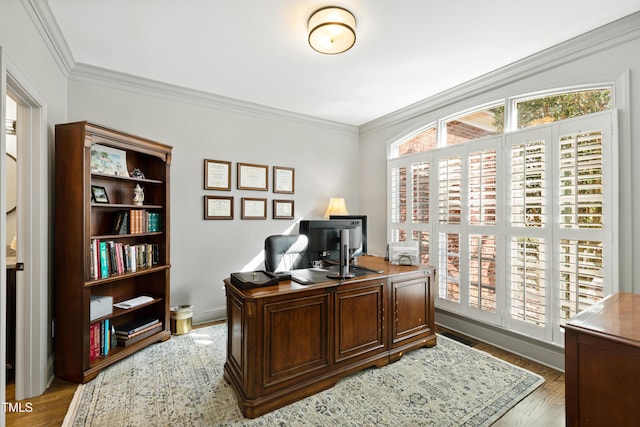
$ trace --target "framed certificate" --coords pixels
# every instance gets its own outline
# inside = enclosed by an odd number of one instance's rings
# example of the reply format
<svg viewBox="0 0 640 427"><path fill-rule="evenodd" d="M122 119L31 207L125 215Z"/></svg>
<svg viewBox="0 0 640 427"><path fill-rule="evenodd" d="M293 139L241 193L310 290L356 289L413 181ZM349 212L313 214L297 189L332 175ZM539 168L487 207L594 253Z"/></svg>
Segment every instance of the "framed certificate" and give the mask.
<svg viewBox="0 0 640 427"><path fill-rule="evenodd" d="M241 198L241 219L266 219L266 213L267 199L259 198Z"/></svg>
<svg viewBox="0 0 640 427"><path fill-rule="evenodd" d="M294 200L273 200L273 219L294 219Z"/></svg>
<svg viewBox="0 0 640 427"><path fill-rule="evenodd" d="M208 190L216 190L231 191L231 162L207 159L204 159L204 188Z"/></svg>
<svg viewBox="0 0 640 427"><path fill-rule="evenodd" d="M204 219L209 220L226 220L233 219L234 213L233 203L234 199L233 197L216 196L204 196Z"/></svg>
<svg viewBox="0 0 640 427"><path fill-rule="evenodd" d="M251 190L268 191L268 166L266 165L251 164L245 163L237 163L237 188L241 190Z"/></svg>
<svg viewBox="0 0 640 427"><path fill-rule="evenodd" d="M295 169L293 168L277 166L273 166L273 193L282 193L293 194L295 187Z"/></svg>

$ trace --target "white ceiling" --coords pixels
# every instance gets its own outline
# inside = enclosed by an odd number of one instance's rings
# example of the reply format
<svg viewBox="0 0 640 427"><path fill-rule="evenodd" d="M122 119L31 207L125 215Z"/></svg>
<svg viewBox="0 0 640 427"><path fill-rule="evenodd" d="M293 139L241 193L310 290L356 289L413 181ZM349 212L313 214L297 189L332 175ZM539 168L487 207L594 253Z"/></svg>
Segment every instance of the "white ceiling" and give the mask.
<svg viewBox="0 0 640 427"><path fill-rule="evenodd" d="M313 0L47 0L77 64L82 63L276 108L353 125L360 125L639 10L640 0L538 0L525 2L514 0L401 0L340 0L333 2ZM357 42L350 51L339 55L321 55L307 45L307 21L312 12L325 5L340 5L353 12L357 21Z"/></svg>

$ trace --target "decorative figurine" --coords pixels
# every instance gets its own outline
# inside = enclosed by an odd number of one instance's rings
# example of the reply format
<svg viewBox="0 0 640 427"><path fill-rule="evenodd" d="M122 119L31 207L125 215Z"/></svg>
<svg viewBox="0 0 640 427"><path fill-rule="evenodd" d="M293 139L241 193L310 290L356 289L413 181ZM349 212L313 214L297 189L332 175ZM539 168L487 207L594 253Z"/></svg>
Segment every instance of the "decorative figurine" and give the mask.
<svg viewBox="0 0 640 427"><path fill-rule="evenodd" d="M142 171L139 170L141 169L135 168L131 172L131 177L138 179L145 179L145 176Z"/></svg>
<svg viewBox="0 0 640 427"><path fill-rule="evenodd" d="M134 205L138 205L139 206L143 205L144 199L144 191L142 187L138 184L137 183L135 189L134 187L133 203Z"/></svg>

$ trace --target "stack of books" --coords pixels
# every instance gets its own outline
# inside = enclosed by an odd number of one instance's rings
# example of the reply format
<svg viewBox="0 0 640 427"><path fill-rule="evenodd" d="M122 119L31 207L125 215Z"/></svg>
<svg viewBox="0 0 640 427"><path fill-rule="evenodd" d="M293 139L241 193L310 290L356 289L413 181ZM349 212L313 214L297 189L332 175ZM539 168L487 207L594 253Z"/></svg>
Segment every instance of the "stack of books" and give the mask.
<svg viewBox="0 0 640 427"><path fill-rule="evenodd" d="M128 323L118 326L116 326L115 331L118 345L121 346L126 347L154 334L158 332L162 329L162 323L156 318L145 318L141 319L137 319Z"/></svg>
<svg viewBox="0 0 640 427"><path fill-rule="evenodd" d="M108 355L111 348L115 346L115 342L113 342L112 332L109 319L104 319L106 320L90 324L90 336L89 334L90 341L90 360L92 361Z"/></svg>

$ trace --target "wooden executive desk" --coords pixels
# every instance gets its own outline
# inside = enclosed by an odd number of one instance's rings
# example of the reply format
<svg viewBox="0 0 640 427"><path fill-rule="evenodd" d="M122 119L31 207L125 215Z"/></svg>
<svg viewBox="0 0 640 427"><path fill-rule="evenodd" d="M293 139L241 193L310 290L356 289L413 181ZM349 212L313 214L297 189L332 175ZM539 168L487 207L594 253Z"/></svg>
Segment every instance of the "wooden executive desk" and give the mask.
<svg viewBox="0 0 640 427"><path fill-rule="evenodd" d="M241 291L226 278L228 332L227 357L223 375L235 391L241 411L245 417L254 418L333 386L341 378L370 366L381 367L402 357L404 352L423 346L434 346L436 342L434 319L434 269L392 265L378 257L362 256L359 265L384 272L358 277L340 282L330 279L320 284L302 285L292 281L283 281L273 286Z"/></svg>
<svg viewBox="0 0 640 427"><path fill-rule="evenodd" d="M640 294L619 293L610 296L571 319L565 326L565 362L566 416L567 426L640 426Z"/></svg>

